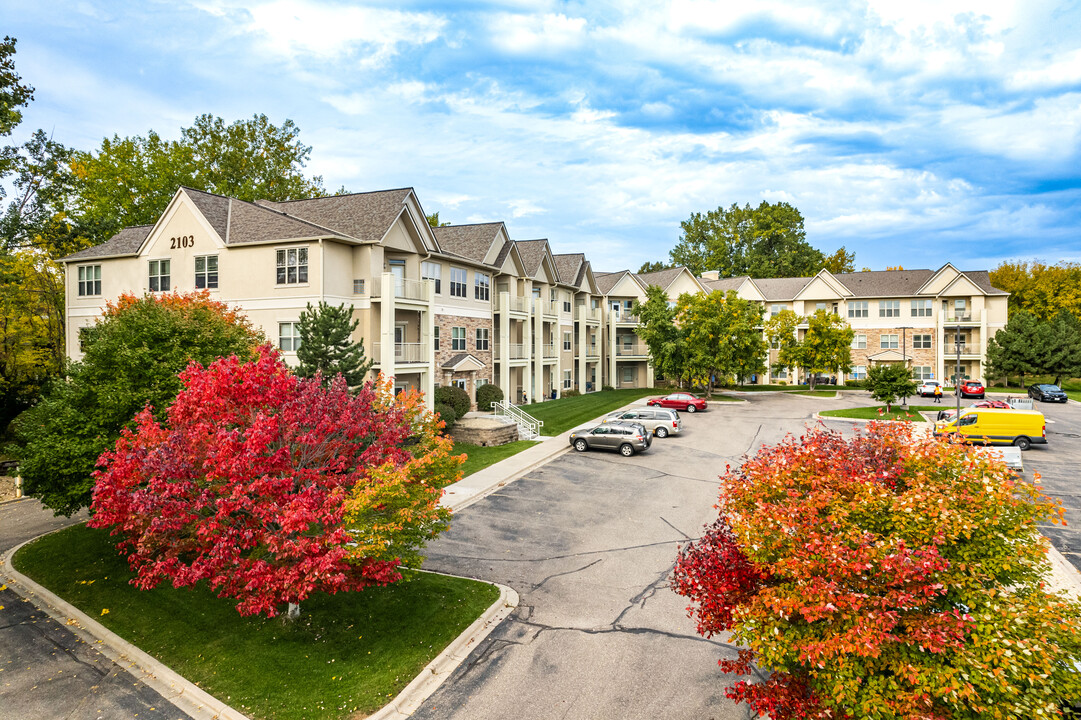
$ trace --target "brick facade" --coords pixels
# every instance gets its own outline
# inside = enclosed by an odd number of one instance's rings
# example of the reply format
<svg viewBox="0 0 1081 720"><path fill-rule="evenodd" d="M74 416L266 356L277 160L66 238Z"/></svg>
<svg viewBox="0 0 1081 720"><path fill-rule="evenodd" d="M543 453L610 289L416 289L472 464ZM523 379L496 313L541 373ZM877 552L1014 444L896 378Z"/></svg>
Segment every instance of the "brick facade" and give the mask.
<svg viewBox="0 0 1081 720"><path fill-rule="evenodd" d="M494 381L494 353L496 338L493 321L489 318L481 318L435 314L434 324L439 334L439 348L435 353L435 363L436 383L440 385L448 384L450 380L461 379L468 380L469 373L456 373L451 375L443 369L443 364L456 355L463 352L471 354L483 363L485 367L476 373L477 380L484 380L490 383ZM452 327L464 327L466 331L466 345L464 350L452 348ZM489 350L477 350L476 345L477 328L489 330Z"/></svg>

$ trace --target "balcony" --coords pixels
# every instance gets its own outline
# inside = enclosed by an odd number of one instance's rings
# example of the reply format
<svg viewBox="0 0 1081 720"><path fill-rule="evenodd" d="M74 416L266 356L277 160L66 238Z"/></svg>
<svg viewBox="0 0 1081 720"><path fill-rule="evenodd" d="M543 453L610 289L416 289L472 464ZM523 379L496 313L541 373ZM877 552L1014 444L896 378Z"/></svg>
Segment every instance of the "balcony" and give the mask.
<svg viewBox="0 0 1081 720"><path fill-rule="evenodd" d="M637 325L641 322L639 316L630 314L620 314L615 317L615 323L620 324Z"/></svg>
<svg viewBox="0 0 1081 720"><path fill-rule="evenodd" d="M649 354L649 347L643 343L634 343L628 344L624 343L620 343L615 346L615 353L617 357L647 357Z"/></svg>
<svg viewBox="0 0 1081 720"><path fill-rule="evenodd" d="M525 344L519 343L510 343L508 351L508 355L505 359L501 353L500 345L496 344L495 348L496 352L496 359L500 361L505 360L524 360L526 356L525 349L526 348Z"/></svg>
<svg viewBox="0 0 1081 720"><path fill-rule="evenodd" d="M582 322L599 323L601 318L599 308L588 308L582 305L580 305L575 308L575 320Z"/></svg>
<svg viewBox="0 0 1081 720"><path fill-rule="evenodd" d="M557 319L559 315L560 307L558 303L547 302L538 300L536 304L540 306L540 311L543 317Z"/></svg>
<svg viewBox="0 0 1081 720"><path fill-rule="evenodd" d="M556 345L552 344L544 344L543 347L543 359L555 359L557 356Z"/></svg>
<svg viewBox="0 0 1081 720"><path fill-rule="evenodd" d="M427 280L393 279L393 296L397 299L425 302L429 299L426 286ZM368 284L368 294L376 300L382 296L382 278L372 278ZM357 290L357 284L354 280L354 289ZM363 283L359 288L363 294Z"/></svg>
<svg viewBox="0 0 1081 720"><path fill-rule="evenodd" d="M981 352L980 346L975 344L962 344L960 347L960 353L962 357L978 357ZM942 344L942 351L945 358L955 357L957 353L957 346L952 339L947 337Z"/></svg>
<svg viewBox="0 0 1081 720"><path fill-rule="evenodd" d="M507 310L512 313L528 314L530 308L529 299L524 297L510 296L508 300ZM502 307L497 304L497 311L501 311Z"/></svg>
<svg viewBox="0 0 1081 720"><path fill-rule="evenodd" d="M427 343L394 343L394 361L395 365L416 364L427 364L430 358ZM372 344L371 357L377 364L381 364L382 357L381 350L381 343L377 342Z"/></svg>

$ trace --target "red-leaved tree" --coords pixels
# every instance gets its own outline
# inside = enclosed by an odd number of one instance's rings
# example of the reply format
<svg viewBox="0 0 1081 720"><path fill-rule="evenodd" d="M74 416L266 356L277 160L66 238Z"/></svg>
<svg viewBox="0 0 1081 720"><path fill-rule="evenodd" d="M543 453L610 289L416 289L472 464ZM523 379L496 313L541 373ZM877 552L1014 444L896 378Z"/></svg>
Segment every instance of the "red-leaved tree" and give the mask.
<svg viewBox="0 0 1081 720"><path fill-rule="evenodd" d="M737 659L720 662L723 671L747 675L756 666L767 672L764 682L737 681L725 694L776 720L792 718L1029 718L1058 716L1061 702L1081 700L1081 607L1066 598L1046 592L1040 579L1047 570L1045 544L1035 524L1061 516L1061 509L999 461L957 444L914 435L909 426L875 423L851 440L820 428L767 448L721 477L720 518L699 540L682 549L673 577L673 590L693 600L689 611L706 637L722 632L744 647Z"/></svg>
<svg viewBox="0 0 1081 720"><path fill-rule="evenodd" d="M425 411L416 392L395 397L388 382L368 384L352 395L340 377L325 389L318 378L307 380L292 375L274 350L264 345L254 363L226 357L205 368L194 363L181 374L183 388L160 424L146 408L99 461L90 526L110 529L136 575L132 582L143 590L167 581L180 588L204 581L220 596L237 599L239 613L276 615L284 603L293 608L312 593L348 591L399 581L402 557L415 562L424 541L446 528L449 515L438 503L444 486L460 477L461 457L450 456L451 441L438 437L439 422Z"/></svg>

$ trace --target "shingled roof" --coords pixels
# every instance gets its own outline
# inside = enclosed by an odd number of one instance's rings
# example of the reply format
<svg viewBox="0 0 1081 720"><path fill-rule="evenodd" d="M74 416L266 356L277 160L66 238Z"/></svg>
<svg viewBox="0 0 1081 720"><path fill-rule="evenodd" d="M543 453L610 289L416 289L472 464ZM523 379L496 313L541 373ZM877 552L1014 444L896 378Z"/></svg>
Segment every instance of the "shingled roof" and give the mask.
<svg viewBox="0 0 1081 720"><path fill-rule="evenodd" d="M758 287L766 301L786 301L793 300L798 293L803 289L812 278L808 277L799 277L795 278L774 278L754 279L754 283Z"/></svg>
<svg viewBox="0 0 1081 720"><path fill-rule="evenodd" d="M523 261L527 274L531 276L535 275L539 269L543 260L548 243L547 239L538 239L536 240L514 241L516 246Z"/></svg>
<svg viewBox="0 0 1081 720"><path fill-rule="evenodd" d="M401 212L406 199L412 192L411 187L388 190L283 202L257 201L259 205L274 209L345 236L364 242L379 242Z"/></svg>
<svg viewBox="0 0 1081 720"><path fill-rule="evenodd" d="M64 257L61 261L72 261L137 254L140 248L154 226L149 224L124 228L107 241Z"/></svg>
<svg viewBox="0 0 1081 720"><path fill-rule="evenodd" d="M749 278L749 276L739 276L730 278L711 279L699 277L698 281L710 291L719 290L723 292L738 290Z"/></svg>
<svg viewBox="0 0 1081 720"><path fill-rule="evenodd" d="M608 295L625 274L634 277L634 274L628 270L623 270L619 271L606 273L598 272L594 272L594 278L597 284L600 295Z"/></svg>
<svg viewBox="0 0 1081 720"><path fill-rule="evenodd" d="M553 256L556 269L560 282L577 287L579 287L581 282L581 275L584 271L585 265L585 255L582 253L572 253L570 254L561 254Z"/></svg>
<svg viewBox="0 0 1081 720"><path fill-rule="evenodd" d="M853 297L890 297L914 295L936 273L927 269L907 270L868 271L849 273L838 273L833 276L853 293Z"/></svg>
<svg viewBox="0 0 1081 720"><path fill-rule="evenodd" d="M482 264L503 224L499 222L475 224L442 226L433 228L441 249L452 253L458 256Z"/></svg>
<svg viewBox="0 0 1081 720"><path fill-rule="evenodd" d="M685 269L683 266L675 267L647 273L639 273L634 275L641 281L644 286L656 285L665 290Z"/></svg>

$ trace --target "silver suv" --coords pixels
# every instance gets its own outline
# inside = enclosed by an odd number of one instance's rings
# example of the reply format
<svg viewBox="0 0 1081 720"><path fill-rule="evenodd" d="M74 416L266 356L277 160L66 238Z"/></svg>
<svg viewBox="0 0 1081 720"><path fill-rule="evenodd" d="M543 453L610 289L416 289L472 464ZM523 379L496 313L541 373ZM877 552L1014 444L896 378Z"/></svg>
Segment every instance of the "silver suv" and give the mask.
<svg viewBox="0 0 1081 720"><path fill-rule="evenodd" d="M649 448L652 440L650 432L640 423L624 421L612 421L595 427L572 432L570 436L570 443L576 451L583 452L591 448L617 450L625 457L629 457L637 452L641 452Z"/></svg>
<svg viewBox="0 0 1081 720"><path fill-rule="evenodd" d="M614 421L628 421L640 423L653 433L656 437L664 438L671 434L679 434L682 430L682 421L677 410L657 407L650 407L639 409L616 411L608 414L602 419L602 423L610 423Z"/></svg>

